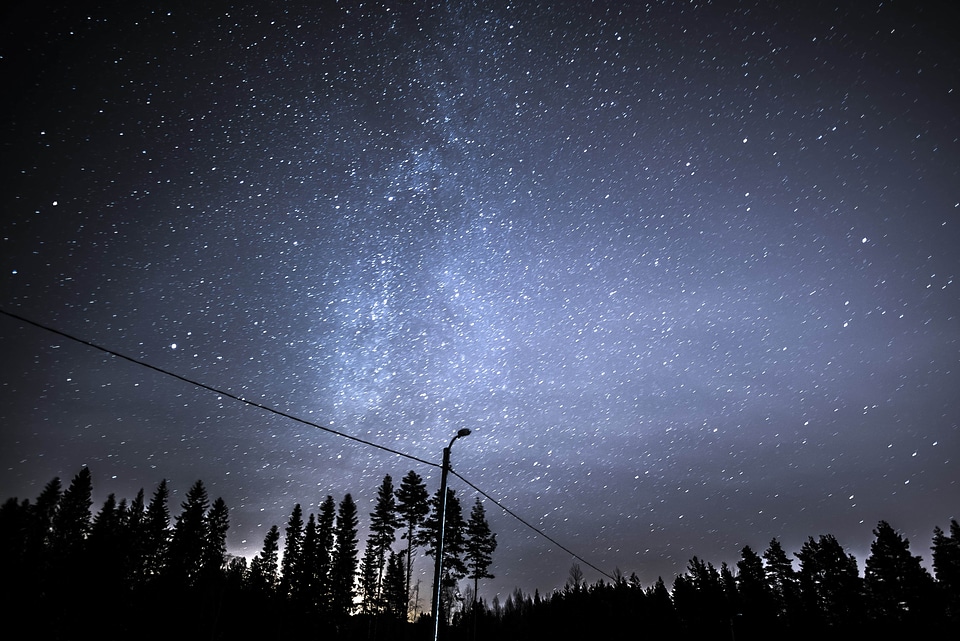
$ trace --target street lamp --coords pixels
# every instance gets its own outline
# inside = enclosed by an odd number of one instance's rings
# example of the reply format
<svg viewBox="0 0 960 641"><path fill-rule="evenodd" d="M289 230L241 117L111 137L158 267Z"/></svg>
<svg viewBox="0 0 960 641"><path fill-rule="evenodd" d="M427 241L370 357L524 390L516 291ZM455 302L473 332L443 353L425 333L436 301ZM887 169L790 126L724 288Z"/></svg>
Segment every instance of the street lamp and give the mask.
<svg viewBox="0 0 960 641"><path fill-rule="evenodd" d="M434 630L433 637L434 641L438 640L441 590L441 580L443 559L445 523L447 498L447 478L450 467L450 452L454 442L459 438L470 435L471 430L464 428L459 430L457 434L443 451L443 455L440 494L439 534L435 560L432 611Z"/></svg>

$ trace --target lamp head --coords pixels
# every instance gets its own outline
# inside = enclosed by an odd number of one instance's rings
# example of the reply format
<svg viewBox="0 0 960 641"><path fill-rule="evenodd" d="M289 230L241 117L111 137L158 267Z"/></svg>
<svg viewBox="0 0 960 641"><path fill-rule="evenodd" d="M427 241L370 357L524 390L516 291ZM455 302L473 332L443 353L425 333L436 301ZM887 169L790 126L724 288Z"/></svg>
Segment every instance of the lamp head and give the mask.
<svg viewBox="0 0 960 641"><path fill-rule="evenodd" d="M463 428L458 431L457 436L458 437L462 437L467 436L471 434L471 430L470 430L466 428Z"/></svg>

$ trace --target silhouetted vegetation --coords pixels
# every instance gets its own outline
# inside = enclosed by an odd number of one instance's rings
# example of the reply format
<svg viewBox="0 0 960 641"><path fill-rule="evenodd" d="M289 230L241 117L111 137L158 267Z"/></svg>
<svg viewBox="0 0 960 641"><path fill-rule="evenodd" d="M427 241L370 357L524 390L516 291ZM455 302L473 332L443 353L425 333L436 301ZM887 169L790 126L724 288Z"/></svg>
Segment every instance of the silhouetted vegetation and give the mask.
<svg viewBox="0 0 960 641"><path fill-rule="evenodd" d="M422 639L433 633L428 614L421 614L410 592L410 563L419 547L430 557L436 555L439 495L429 496L419 476L410 471L396 489L387 475L378 491L362 558L358 559L360 515L350 493L338 502L328 495L315 513L305 516L299 503L294 505L285 528L269 527L259 553L251 560L227 555L228 507L221 498L210 502L202 480L192 485L171 524L167 483L161 480L148 504L142 489L130 503L111 494L95 514L91 511L93 482L89 469L83 468L64 490L59 479L52 479L34 501L10 498L0 507L0 542L7 557L3 572L5 621L26 621L32 636L46 639L209 638L214 639L303 634L329 639ZM637 576L613 572L613 579L587 584L578 565L571 567L567 584L548 595L526 594L518 587L503 601L477 598L481 579L491 578L496 540L478 500L465 522L457 493L449 491L441 633L444 639L554 639L642 632L645 637L749 639L836 639L867 634L942 634L960 625L960 525L952 519L947 534L937 527L932 534L932 576L901 535L881 520L861 575L857 560L830 534L807 538L792 560L775 538L761 555L747 545L733 567L693 557L682 575L644 587Z"/></svg>

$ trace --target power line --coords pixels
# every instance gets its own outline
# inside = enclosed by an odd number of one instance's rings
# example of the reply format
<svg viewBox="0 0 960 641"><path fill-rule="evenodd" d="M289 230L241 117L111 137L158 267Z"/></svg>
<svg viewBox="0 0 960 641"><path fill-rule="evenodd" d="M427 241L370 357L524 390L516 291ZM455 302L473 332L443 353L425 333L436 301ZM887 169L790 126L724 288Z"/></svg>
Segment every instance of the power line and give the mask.
<svg viewBox="0 0 960 641"><path fill-rule="evenodd" d="M229 392L221 390L143 361L83 339L5 310L0 309L0 313L68 339L130 362L139 365L198 387L308 426L399 456L433 467L441 467L440 465L417 457L307 420L258 402L243 398Z"/></svg>
<svg viewBox="0 0 960 641"><path fill-rule="evenodd" d="M515 519L575 558L581 561L585 564L599 573L615 581L615 577L602 570L560 543L533 525L528 522L465 478L454 470L449 471L461 480Z"/></svg>
<svg viewBox="0 0 960 641"><path fill-rule="evenodd" d="M132 357L11 312L0 308L0 313L25 323L132 363L184 382L288 419L365 445L433 467L443 466L414 456L307 420L258 402L249 400ZM450 469L453 474L516 520L556 546L604 576L615 581L613 577L557 541L515 513L454 470Z"/></svg>

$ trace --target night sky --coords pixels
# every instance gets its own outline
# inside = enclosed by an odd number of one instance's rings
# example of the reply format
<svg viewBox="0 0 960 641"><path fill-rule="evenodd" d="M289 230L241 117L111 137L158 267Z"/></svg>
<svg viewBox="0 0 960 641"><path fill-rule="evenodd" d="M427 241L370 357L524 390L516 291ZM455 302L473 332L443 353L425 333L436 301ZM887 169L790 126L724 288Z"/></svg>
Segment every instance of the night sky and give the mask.
<svg viewBox="0 0 960 641"><path fill-rule="evenodd" d="M743 545L762 551L775 536L793 553L808 536L831 533L863 564L877 521L888 520L928 562L932 529L960 516L960 58L957 11L951 2L699 2L441 2L106 3L64 8L29 2L4 10L0 38L2 81L0 308L236 396L435 464L459 428L474 431L452 448L455 472L603 572L636 572L645 586L684 571L690 557L734 564ZM354 494L365 529L380 480L416 469L436 491L438 468L264 411L0 314L0 496L34 499L54 475L68 482L84 464L93 471L96 510L110 491L128 499L169 479L173 514L197 478L231 508L230 552L253 556L271 524L284 527L295 502L313 513L326 495ZM487 515L500 543L483 596L561 587L575 558L487 501ZM451 476L468 512L478 492ZM421 557L423 605L429 606L430 565ZM602 575L580 561L589 582Z"/></svg>

